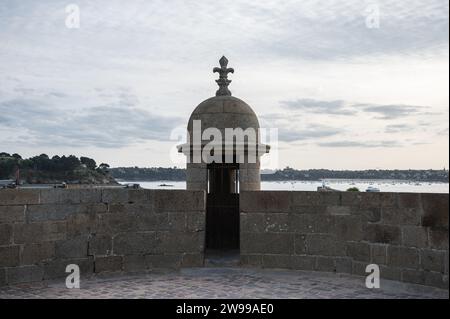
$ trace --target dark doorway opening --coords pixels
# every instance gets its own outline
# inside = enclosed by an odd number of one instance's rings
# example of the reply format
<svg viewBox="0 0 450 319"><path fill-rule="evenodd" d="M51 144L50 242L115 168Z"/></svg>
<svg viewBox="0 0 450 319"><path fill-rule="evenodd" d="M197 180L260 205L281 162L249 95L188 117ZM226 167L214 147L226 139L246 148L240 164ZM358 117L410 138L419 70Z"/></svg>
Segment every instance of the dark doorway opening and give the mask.
<svg viewBox="0 0 450 319"><path fill-rule="evenodd" d="M207 250L216 250L227 251L239 249L239 164L229 163L212 163L207 165L208 175L208 188L207 201L206 224L206 241L205 245Z"/></svg>

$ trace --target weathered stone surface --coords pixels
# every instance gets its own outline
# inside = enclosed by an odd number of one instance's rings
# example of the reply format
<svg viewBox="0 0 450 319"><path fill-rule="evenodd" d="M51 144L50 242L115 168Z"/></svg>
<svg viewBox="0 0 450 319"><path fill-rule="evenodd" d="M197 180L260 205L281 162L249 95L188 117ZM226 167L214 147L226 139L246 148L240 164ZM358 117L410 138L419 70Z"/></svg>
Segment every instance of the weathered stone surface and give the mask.
<svg viewBox="0 0 450 319"><path fill-rule="evenodd" d="M263 232L287 232L289 223L288 218L288 214L286 213L267 213L262 216L261 229L259 229Z"/></svg>
<svg viewBox="0 0 450 319"><path fill-rule="evenodd" d="M168 217L167 228L165 229L176 231L182 231L186 229L186 224L187 224L185 212L170 212L168 213Z"/></svg>
<svg viewBox="0 0 450 319"><path fill-rule="evenodd" d="M290 206L290 196L289 192L277 191L270 191L256 192L249 191L240 193L240 207L241 211L246 212L259 212L261 213L266 212L270 213L277 212L289 212Z"/></svg>
<svg viewBox="0 0 450 319"><path fill-rule="evenodd" d="M402 208L382 207L382 221L384 224L395 225L420 225L422 212L419 207L411 208Z"/></svg>
<svg viewBox="0 0 450 319"><path fill-rule="evenodd" d="M271 254L292 254L294 251L294 235L287 233L241 233L241 252L244 254L262 253Z"/></svg>
<svg viewBox="0 0 450 319"><path fill-rule="evenodd" d="M306 239L307 254L311 255L315 255L332 256L336 255L336 248L335 243L336 241L334 237L328 234L307 234Z"/></svg>
<svg viewBox="0 0 450 319"><path fill-rule="evenodd" d="M102 189L84 188L86 189L40 189L40 204L67 204L90 203L101 203Z"/></svg>
<svg viewBox="0 0 450 319"><path fill-rule="evenodd" d="M7 245L11 244L12 240L12 233L13 233L12 229L12 225L8 224L0 224L0 245Z"/></svg>
<svg viewBox="0 0 450 319"><path fill-rule="evenodd" d="M141 211L136 213L133 218L136 224L136 228L141 231L162 230L181 230L185 228L185 217L184 212L169 213L161 212L150 213L145 211ZM130 227L134 227L132 223Z"/></svg>
<svg viewBox="0 0 450 319"><path fill-rule="evenodd" d="M316 214L289 214L288 220L289 230L290 232L301 233L303 234L308 233L329 233L333 230L334 224L335 216L331 216Z"/></svg>
<svg viewBox="0 0 450 319"><path fill-rule="evenodd" d="M95 260L95 271L96 273L105 272L111 272L122 271L123 261L123 257L121 256L105 256L103 257L96 257Z"/></svg>
<svg viewBox="0 0 450 319"><path fill-rule="evenodd" d="M113 203L128 203L129 201L129 190L124 188L104 188L106 189L102 189L101 200L104 203L112 204Z"/></svg>
<svg viewBox="0 0 450 319"><path fill-rule="evenodd" d="M85 234L97 233L98 227L98 223L97 214L89 213L79 213L77 214L69 215L67 219L67 237L70 238Z"/></svg>
<svg viewBox="0 0 450 319"><path fill-rule="evenodd" d="M320 192L292 192L292 207L294 208L300 206L320 206L324 205L323 198Z"/></svg>
<svg viewBox="0 0 450 319"><path fill-rule="evenodd" d="M388 225L372 224L368 224L363 228L364 235L364 239L371 242L376 243L383 243L394 244L396 245L401 244L401 231L400 227L396 226Z"/></svg>
<svg viewBox="0 0 450 319"><path fill-rule="evenodd" d="M328 207L332 208L337 209L337 207L343 207L345 206L341 206L341 192L317 192L320 194L321 200L321 205L325 205ZM347 208L341 208L340 210L341 214L343 210L347 212L348 212Z"/></svg>
<svg viewBox="0 0 450 319"><path fill-rule="evenodd" d="M166 253L170 254L175 253L198 253L204 250L204 232L177 232L171 231L169 232L158 232L156 239L157 240L156 253Z"/></svg>
<svg viewBox="0 0 450 319"><path fill-rule="evenodd" d="M7 280L8 284L26 283L30 282L34 282L43 280L44 274L44 270L42 266L31 265L29 266L23 266L11 268L7 268Z"/></svg>
<svg viewBox="0 0 450 319"><path fill-rule="evenodd" d="M207 169L203 168L190 168L186 170L186 180L192 182L203 182L207 180Z"/></svg>
<svg viewBox="0 0 450 319"><path fill-rule="evenodd" d="M50 261L44 263L44 280L68 277L69 273L66 273L66 267L71 264L79 265L80 270L80 274L81 278L89 277L93 274L94 268L94 261L93 257L86 257L88 258L65 259L59 259Z"/></svg>
<svg viewBox="0 0 450 319"><path fill-rule="evenodd" d="M126 213L116 213L100 214L96 216L98 225L98 233L112 235L120 233L129 232L137 230L138 225L137 220L136 214L132 213L124 212ZM145 227L143 226L148 225L141 219L140 227Z"/></svg>
<svg viewBox="0 0 450 319"><path fill-rule="evenodd" d="M98 203L100 204L76 204L72 205L62 204L53 204L31 205L27 206L26 214L28 222L42 221L61 220L67 219L69 216L77 214L89 214L104 213L107 209L106 205Z"/></svg>
<svg viewBox="0 0 450 319"><path fill-rule="evenodd" d="M291 214L303 214L320 215L324 215L328 214L327 210L327 206L321 205L317 205L315 206L297 206L291 207Z"/></svg>
<svg viewBox="0 0 450 319"><path fill-rule="evenodd" d="M429 229L430 248L436 249L447 250L449 249L449 232L448 228L446 229Z"/></svg>
<svg viewBox="0 0 450 319"><path fill-rule="evenodd" d="M398 246L388 246L388 265L396 267L406 268L413 269L417 269L419 266L419 254L417 249Z"/></svg>
<svg viewBox="0 0 450 319"><path fill-rule="evenodd" d="M173 268L175 269L180 267L181 265L182 259L182 255L180 254L170 254L168 255L162 254L158 255L146 255L145 257L145 261L149 269L166 268Z"/></svg>
<svg viewBox="0 0 450 319"><path fill-rule="evenodd" d="M427 249L423 249L420 253L421 257L420 260L421 264L421 268L428 271L434 271L442 273L444 273L445 269L445 260L446 256L444 251L440 251Z"/></svg>
<svg viewBox="0 0 450 319"><path fill-rule="evenodd" d="M335 216L334 220L335 224L335 228L334 231L338 241L345 241L349 240L356 241L363 239L363 230L362 225L361 216Z"/></svg>
<svg viewBox="0 0 450 319"><path fill-rule="evenodd" d="M66 221L52 221L50 222L38 222L27 224L14 224L13 229L13 233L14 243L18 244L25 243L36 243L44 241L51 241L62 240L66 239L67 233L67 225Z"/></svg>
<svg viewBox="0 0 450 319"><path fill-rule="evenodd" d="M183 255L182 253L181 267L202 267L204 263L204 257L202 253L184 253Z"/></svg>
<svg viewBox="0 0 450 319"><path fill-rule="evenodd" d="M448 290L449 288L448 276L442 275L441 273L433 272L424 272L425 278L425 285L442 288Z"/></svg>
<svg viewBox="0 0 450 319"><path fill-rule="evenodd" d="M206 196L205 191L196 191L174 190L159 190L155 192L155 209L159 211L194 211L205 210Z"/></svg>
<svg viewBox="0 0 450 319"><path fill-rule="evenodd" d="M113 239L113 253L116 255L134 255L155 253L157 245L157 241L156 232L152 231L148 232L123 233L116 235Z"/></svg>
<svg viewBox="0 0 450 319"><path fill-rule="evenodd" d="M245 255L241 254L240 257L240 265L246 267L246 266L251 267L262 267L262 255L258 254Z"/></svg>
<svg viewBox="0 0 450 319"><path fill-rule="evenodd" d="M366 272L366 268L368 264L366 262L352 261L352 274L362 276L366 276L369 274L367 273Z"/></svg>
<svg viewBox="0 0 450 319"><path fill-rule="evenodd" d="M294 251L296 255L302 255L307 253L307 248L306 235L304 234L295 234L294 239Z"/></svg>
<svg viewBox="0 0 450 319"><path fill-rule="evenodd" d="M322 271L332 272L336 271L334 258L330 257L326 257L318 256L320 257L316 257L316 263L315 270Z"/></svg>
<svg viewBox="0 0 450 319"><path fill-rule="evenodd" d="M195 212L190 212L186 213L186 226L187 231L203 231L205 230L206 222L206 215L204 211L193 211Z"/></svg>
<svg viewBox="0 0 450 319"><path fill-rule="evenodd" d="M357 261L370 262L370 245L366 243L358 242L348 242L346 246L347 250L347 255Z"/></svg>
<svg viewBox="0 0 450 319"><path fill-rule="evenodd" d="M266 268L292 268L291 255L270 255L264 254L263 256L262 254L262 259L263 267Z"/></svg>
<svg viewBox="0 0 450 319"><path fill-rule="evenodd" d="M358 214L362 216L363 220L373 223L379 222L381 219L381 212L382 208L380 207L371 207L373 208L369 208L359 209L359 208L354 210L355 214Z"/></svg>
<svg viewBox="0 0 450 319"><path fill-rule="evenodd" d="M371 262L379 265L382 264L386 264L387 262L387 245L381 244L372 244L370 245L371 249Z"/></svg>
<svg viewBox="0 0 450 319"><path fill-rule="evenodd" d="M60 241L55 242L55 253L58 259L59 258L67 259L72 258L80 258L88 256L88 236L80 236L66 240Z"/></svg>
<svg viewBox="0 0 450 319"><path fill-rule="evenodd" d="M339 273L351 273L352 269L352 258L338 257L336 258L335 259L335 271Z"/></svg>
<svg viewBox="0 0 450 319"><path fill-rule="evenodd" d="M156 190L146 189L132 189L128 190L128 202L131 203L137 203L152 207L154 206L155 194Z"/></svg>
<svg viewBox="0 0 450 319"><path fill-rule="evenodd" d="M143 255L126 255L124 256L123 257L123 270L126 272L137 272L142 271L147 269L147 265L145 261L145 256Z"/></svg>
<svg viewBox="0 0 450 319"><path fill-rule="evenodd" d="M381 207L381 205L382 193L370 192L368 193L363 193L360 199L359 207L362 209L370 208L374 208Z"/></svg>
<svg viewBox="0 0 450 319"><path fill-rule="evenodd" d="M20 251L20 246L16 245L11 245L9 246L0 246L0 267L11 267L18 266L19 264L20 259L19 255Z"/></svg>
<svg viewBox="0 0 450 319"><path fill-rule="evenodd" d="M401 272L401 280L406 282L418 284L422 284L422 286L425 282L425 274L423 271L408 269L403 269Z"/></svg>
<svg viewBox="0 0 450 319"><path fill-rule="evenodd" d="M112 237L108 235L95 234L95 235L90 236L88 243L88 255L93 256L98 256L111 255L112 251Z"/></svg>
<svg viewBox="0 0 450 319"><path fill-rule="evenodd" d="M240 216L240 231L243 232L250 233L260 232L264 232L264 219L265 213L241 213Z"/></svg>
<svg viewBox="0 0 450 319"><path fill-rule="evenodd" d="M383 265L380 265L380 277L386 279L391 280L395 280L400 281L401 279L402 274L400 269L399 268L391 267Z"/></svg>
<svg viewBox="0 0 450 319"><path fill-rule="evenodd" d="M380 206L383 207L397 207L398 205L398 193L386 193L382 192L384 193L380 193Z"/></svg>
<svg viewBox="0 0 450 319"><path fill-rule="evenodd" d="M0 287L1 287L7 284L6 277L6 268L0 268Z"/></svg>
<svg viewBox="0 0 450 319"><path fill-rule="evenodd" d="M0 205L16 205L35 204L39 204L39 190L33 189L0 189Z"/></svg>
<svg viewBox="0 0 450 319"><path fill-rule="evenodd" d="M15 206L0 206L0 220L0 224L5 223L17 223L24 222L25 220L25 205L17 205ZM0 205L4 204L0 202Z"/></svg>
<svg viewBox="0 0 450 319"><path fill-rule="evenodd" d="M428 227L443 227L448 229L449 223L449 194L430 194L421 194L422 200L422 205L424 213L422 225Z"/></svg>
<svg viewBox="0 0 450 319"><path fill-rule="evenodd" d="M427 228L418 226L406 226L402 227L402 244L405 246L411 247L424 248L428 246L428 232Z"/></svg>
<svg viewBox="0 0 450 319"><path fill-rule="evenodd" d="M315 257L306 255L297 255L291 257L292 268L294 269L305 270L314 270L316 262Z"/></svg>
<svg viewBox="0 0 450 319"><path fill-rule="evenodd" d="M339 215L337 216L346 215L350 215L352 212L353 208L349 206L330 205L326 206L326 213L332 215Z"/></svg>
<svg viewBox="0 0 450 319"><path fill-rule="evenodd" d="M349 206L353 207L358 208L360 207L363 195L365 195L358 192L342 192L341 197L341 205L345 206Z"/></svg>
<svg viewBox="0 0 450 319"><path fill-rule="evenodd" d="M403 208L416 208L416 209L421 207L421 194L419 193L398 193L397 195L398 207Z"/></svg>
<svg viewBox="0 0 450 319"><path fill-rule="evenodd" d="M22 257L22 264L27 265L35 264L55 257L55 242L42 242L44 243L29 244L25 244L23 248Z"/></svg>

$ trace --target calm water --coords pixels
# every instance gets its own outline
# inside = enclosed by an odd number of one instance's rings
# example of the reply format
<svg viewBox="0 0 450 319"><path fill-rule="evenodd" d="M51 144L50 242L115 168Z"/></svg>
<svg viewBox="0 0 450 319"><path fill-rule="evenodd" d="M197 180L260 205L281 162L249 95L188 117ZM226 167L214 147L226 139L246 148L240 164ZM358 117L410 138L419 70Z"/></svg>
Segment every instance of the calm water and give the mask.
<svg viewBox="0 0 450 319"><path fill-rule="evenodd" d="M344 191L351 187L356 187L361 191L365 191L369 186L378 188L382 192L411 192L434 193L449 193L449 183L435 183L421 182L419 183L407 181L379 180L370 181L368 180L330 180L325 180L325 185L331 188ZM262 190L291 190L316 191L318 186L322 186L322 182L318 181L283 181L279 182L269 181L262 181L261 186ZM135 181L133 182L120 182L124 184L135 183L140 184L141 187L149 189L186 189L186 182L160 181L143 182ZM165 184L171 186L160 186Z"/></svg>

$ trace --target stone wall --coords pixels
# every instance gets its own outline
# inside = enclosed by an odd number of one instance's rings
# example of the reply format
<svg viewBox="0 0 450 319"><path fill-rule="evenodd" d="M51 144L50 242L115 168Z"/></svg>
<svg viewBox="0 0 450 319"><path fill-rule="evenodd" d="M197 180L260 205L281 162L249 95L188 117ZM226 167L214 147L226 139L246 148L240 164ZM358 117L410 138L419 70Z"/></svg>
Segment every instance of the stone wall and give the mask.
<svg viewBox="0 0 450 319"><path fill-rule="evenodd" d="M82 277L102 272L113 271L133 272L157 268L176 268L184 266L203 266L205 214L205 195L204 191L164 190L136 190L105 188L101 189L0 189L0 285L37 281L62 277L66 277L65 269L68 264L79 264Z"/></svg>
<svg viewBox="0 0 450 319"><path fill-rule="evenodd" d="M366 265L374 263L379 265L382 278L440 287L448 289L448 234L449 198L448 194L386 193L320 192L263 191L261 192L242 192L240 198L241 264L249 266L325 271L366 275L365 270Z"/></svg>

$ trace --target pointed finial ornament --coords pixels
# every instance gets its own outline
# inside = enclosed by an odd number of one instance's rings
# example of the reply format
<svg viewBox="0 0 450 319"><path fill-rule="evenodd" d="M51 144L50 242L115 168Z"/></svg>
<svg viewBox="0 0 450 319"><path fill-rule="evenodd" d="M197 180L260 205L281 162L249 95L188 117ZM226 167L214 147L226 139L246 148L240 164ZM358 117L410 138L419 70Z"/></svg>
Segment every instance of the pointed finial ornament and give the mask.
<svg viewBox="0 0 450 319"><path fill-rule="evenodd" d="M234 69L232 68L227 68L228 63L228 59L224 56L221 56L223 57L219 60L220 66L220 68L216 67L213 69L213 73L218 72L219 74L219 78L216 82L219 86L219 90L217 90L216 95L217 96L231 96L231 92L228 88L228 86L231 82L231 80L228 80L228 73L234 73Z"/></svg>

